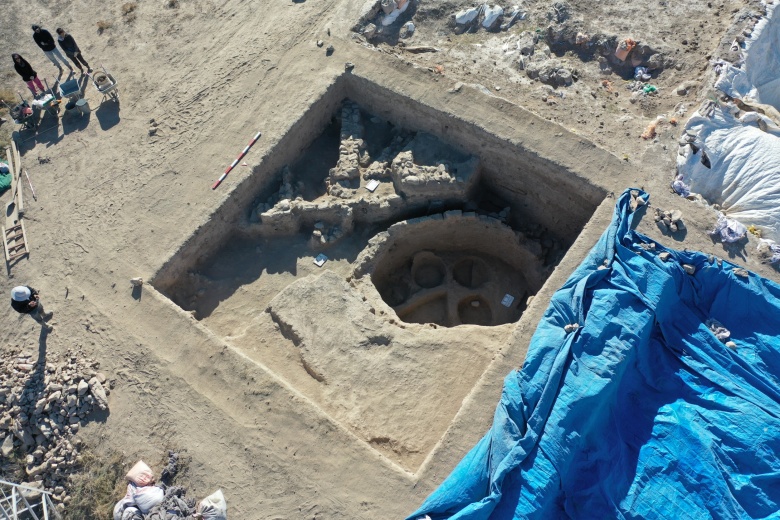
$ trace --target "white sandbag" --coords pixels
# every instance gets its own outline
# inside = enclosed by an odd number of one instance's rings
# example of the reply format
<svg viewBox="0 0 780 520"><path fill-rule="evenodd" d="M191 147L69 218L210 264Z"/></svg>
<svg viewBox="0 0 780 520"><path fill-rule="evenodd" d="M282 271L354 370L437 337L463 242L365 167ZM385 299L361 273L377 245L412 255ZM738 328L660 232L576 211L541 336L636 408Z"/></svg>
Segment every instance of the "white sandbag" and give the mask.
<svg viewBox="0 0 780 520"><path fill-rule="evenodd" d="M141 512L135 505L133 499L126 496L115 505L113 512L113 520L134 520L137 518L141 518Z"/></svg>
<svg viewBox="0 0 780 520"><path fill-rule="evenodd" d="M478 16L482 7L475 7L468 9L459 11L455 15L455 20L457 24L462 25L470 23L474 21Z"/></svg>
<svg viewBox="0 0 780 520"><path fill-rule="evenodd" d="M211 495L203 499L197 506L197 511L203 520L227 520L227 504L221 489L220 489Z"/></svg>
<svg viewBox="0 0 780 520"><path fill-rule="evenodd" d="M148 513L152 508L162 503L164 496L164 492L161 488L154 486L149 486L139 487L132 483L128 484L128 496L133 500L140 511L144 514Z"/></svg>
<svg viewBox="0 0 780 520"><path fill-rule="evenodd" d="M130 470L127 474L125 479L141 487L150 485L154 480L154 476L153 472L149 466L140 459Z"/></svg>
<svg viewBox="0 0 780 520"><path fill-rule="evenodd" d="M747 226L754 225L760 229L764 237L780 241L780 129L773 125L766 125L767 131L761 130L753 120L755 115L739 120L725 109L716 107L710 119L697 113L686 123L686 133L697 135L692 147L689 143L677 159L678 172L692 193L699 193L711 204L719 204L726 216Z"/></svg>
<svg viewBox="0 0 780 520"><path fill-rule="evenodd" d="M113 520L123 520L123 513L127 507L130 507L133 503L131 499L126 497L121 500L117 502L113 510Z"/></svg>
<svg viewBox="0 0 780 520"><path fill-rule="evenodd" d="M483 28L489 29L493 27L498 22L499 18L503 16L503 8L497 5L492 6L494 7L486 7L484 10L484 18L482 24Z"/></svg>

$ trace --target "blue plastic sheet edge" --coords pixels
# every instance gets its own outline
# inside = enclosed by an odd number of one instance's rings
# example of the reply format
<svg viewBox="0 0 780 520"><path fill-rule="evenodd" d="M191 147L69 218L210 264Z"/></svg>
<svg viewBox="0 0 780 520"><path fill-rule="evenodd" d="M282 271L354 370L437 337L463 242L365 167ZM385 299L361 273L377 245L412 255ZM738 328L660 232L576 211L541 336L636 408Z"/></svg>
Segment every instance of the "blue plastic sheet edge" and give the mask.
<svg viewBox="0 0 780 520"><path fill-rule="evenodd" d="M648 194L641 190L627 190L618 198L611 224L588 255L553 298L532 339L524 366L507 376L491 429L408 520L421 518L471 520L531 518L777 518L780 497L780 286L733 264L701 253L668 249L632 229L632 197L647 205ZM716 337L708 325L713 318L731 334L728 342Z"/></svg>

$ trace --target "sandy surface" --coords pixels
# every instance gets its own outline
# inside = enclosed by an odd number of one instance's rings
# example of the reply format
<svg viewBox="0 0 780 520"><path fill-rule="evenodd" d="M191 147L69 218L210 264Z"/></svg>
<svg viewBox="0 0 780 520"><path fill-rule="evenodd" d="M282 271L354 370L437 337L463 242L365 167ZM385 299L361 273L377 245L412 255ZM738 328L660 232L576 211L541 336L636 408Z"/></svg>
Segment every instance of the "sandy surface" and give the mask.
<svg viewBox="0 0 780 520"><path fill-rule="evenodd" d="M413 510L486 430L506 372L521 364L531 334L551 295L599 236L610 217L614 200L608 195L518 324L489 330L465 325L436 335L434 329L379 320L419 356L431 355L453 333L475 353L435 358L453 389L434 428L428 428L427 406L408 408L393 398L393 372L371 371L376 392L350 407L339 391L319 384L302 367L297 347L264 311L274 297L292 282L320 272L310 261L314 255L292 239L282 248L290 254L257 261L267 243L231 241L227 263L207 264L200 272L212 280L193 317L150 284L134 294L127 280L138 275L150 281L198 228L219 215L218 210L240 194L241 184L343 72L345 62L354 62L356 74L498 135L513 146L525 146L608 193L643 185L656 206L683 211L688 232L665 238L647 216L639 228L664 243L729 258L778 281L777 272L753 259L754 242L730 250L708 238L715 214L668 193L678 129L662 125L656 142L638 138L649 121L707 95L695 90L683 98L673 88L685 80L703 82L708 76L706 57L716 55L743 2L689 2L685 8L646 3L578 2L572 16L597 30L629 35L667 49L682 66L664 71L655 80L662 93L644 103L630 103L621 77L609 77L620 96L606 92L596 63L581 63L582 77L559 99L506 64L484 65L490 54L471 45L493 46L508 33L455 35L423 5L413 43L441 46L441 53L411 56L387 45L375 49L352 37L362 1L282 2L267 8L246 0L181 0L175 9L160 1L140 0L135 21L125 22L117 4L93 1L63 2L9 0L0 42L1 54L22 53L42 75L52 80L54 68L32 42L30 24L40 21L51 30L62 25L73 34L92 66L103 64L119 79L120 103L104 102L91 84L85 90L93 112L83 117L45 118L37 135L20 134L24 163L35 186L38 201L26 190L26 224L32 255L14 266L0 286L3 295L20 282L40 288L48 310L55 310L55 332L46 338L46 355L55 357L76 346L102 362L102 371L117 379L107 419L81 429L84 438L99 450L113 450L155 461L168 446L185 447L192 458L191 476L195 495L205 496L220 486L228 499L232 519L329 518L399 519ZM11 311L0 314L2 343L37 351L39 328ZM219 190L210 186L257 130L264 136ZM367 237L358 237L327 267L343 281ZM419 451L401 454L371 430L383 428L382 422ZM548 5L534 2L528 23L511 31L544 25ZM380 306L381 300L363 280L348 295ZM502 97L490 97L468 87L449 93L457 81L483 84ZM25 87L10 67L2 67L1 85L21 90ZM436 8L440 19L461 7L455 2ZM109 20L114 26L98 35L95 22ZM328 314L312 312L311 323L328 320ZM444 75L427 70L444 63ZM372 413L390 403L391 413ZM513 105L527 107L537 118Z"/></svg>

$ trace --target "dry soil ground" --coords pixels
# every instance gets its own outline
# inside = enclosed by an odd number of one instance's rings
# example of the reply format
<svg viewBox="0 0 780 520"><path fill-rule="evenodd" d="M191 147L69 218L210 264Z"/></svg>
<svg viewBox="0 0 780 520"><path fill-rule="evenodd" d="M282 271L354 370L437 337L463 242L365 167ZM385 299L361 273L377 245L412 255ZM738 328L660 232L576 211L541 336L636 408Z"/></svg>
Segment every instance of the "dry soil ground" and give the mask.
<svg viewBox="0 0 780 520"><path fill-rule="evenodd" d="M370 443L347 409L331 412L316 395L326 393L296 365L295 347L263 310L248 308L245 299L199 322L147 283L142 292L132 292L127 280L138 275L151 280L191 234L242 189L240 184L312 105L344 72L344 62L354 62L356 74L462 118L554 160L609 192L642 185L657 205L684 211L688 234L664 238L648 217L639 228L662 242L727 257L776 280L777 272L750 257L756 243L726 250L707 236L715 214L667 193L679 130L662 124L656 141L638 137L657 114L672 115L684 102L688 114L709 92L695 88L683 97L674 88L686 80L702 85L709 79L708 58L726 53L723 43L743 12L758 11L754 4L734 1L655 2L571 2L569 18L589 31L632 37L667 52L675 63L652 79L660 94L632 103L623 76L601 74L597 60L582 62L571 53L560 56L581 72L573 86L551 89L527 78L501 51L507 35L549 26L549 2L529 2L527 20L504 33L454 34L445 20L465 3L420 4L416 12L417 32L407 45L434 45L440 52L414 55L387 45L372 48L351 32L363 5L359 0L278 1L139 0L133 14L122 16L122 1L8 0L3 6L2 55L20 52L51 82L55 70L33 43L29 26L39 21L47 28L67 27L92 65L104 64L119 79L120 103L105 102L90 84L85 90L93 111L87 116L46 117L37 134L20 134L24 160L39 200L26 191L26 222L32 255L12 268L0 286L3 295L22 282L41 288L48 309L55 311L55 332L46 338L46 356L55 357L76 346L102 362L102 370L119 381L110 398L111 412L106 421L82 428L83 437L99 450L121 450L129 462L138 457L156 461L167 446L184 446L192 458L191 475L195 495L204 496L219 487L226 492L232 519L342 518L393 519L410 513L487 429L504 374L521 364L529 337L551 294L594 242L608 221L614 199L607 198L518 325L489 332L468 325L457 328L462 339L491 337L486 351L476 354L485 368L461 381L458 364L471 369L469 356L458 357L447 370L458 399L445 434L437 430L435 447L406 458L394 453L391 440ZM0 314L2 345L38 350L38 327L10 311ZM264 135L247 158L250 167L238 167L216 192L209 186L258 129ZM302 252L295 265L272 280L282 286L313 272L308 254ZM416 415L395 426L406 438L430 437L425 415ZM7 57L1 84L25 92ZM242 291L241 271L232 276L219 272L232 294ZM251 268L249 253L236 244L235 270ZM463 85L461 92L449 93L457 82L482 84L498 99ZM373 381L374 386L392 393L393 373ZM427 333L421 333L408 343L425 349ZM338 262L333 270L342 277L349 271ZM256 283L250 291L270 299ZM112 24L99 34L98 21ZM312 324L329 316L312 314ZM526 107L538 118L511 105Z"/></svg>

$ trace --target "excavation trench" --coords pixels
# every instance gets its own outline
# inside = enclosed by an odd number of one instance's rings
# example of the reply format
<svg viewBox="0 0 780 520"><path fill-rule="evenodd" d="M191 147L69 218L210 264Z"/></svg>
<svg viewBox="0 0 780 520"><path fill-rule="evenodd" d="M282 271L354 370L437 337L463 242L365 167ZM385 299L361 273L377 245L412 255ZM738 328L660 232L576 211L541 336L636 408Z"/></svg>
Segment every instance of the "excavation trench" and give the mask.
<svg viewBox="0 0 780 520"><path fill-rule="evenodd" d="M364 439L389 439L374 446L411 470L417 467L449 424L463 399L525 310L528 299L539 291L605 195L602 190L560 167L553 159L540 157L452 114L443 112L349 73L333 84L265 155L219 209L179 249L152 280L155 287L218 334L244 348L288 380ZM269 347L258 330L265 324L296 340L283 347ZM391 370L397 387L378 393L375 383ZM424 436L409 430L422 416L431 426ZM455 377L461 382L457 390L442 383ZM430 379L433 372L450 373L451 378ZM313 262L320 254L328 258L321 268ZM471 332L488 327L496 332Z"/></svg>

